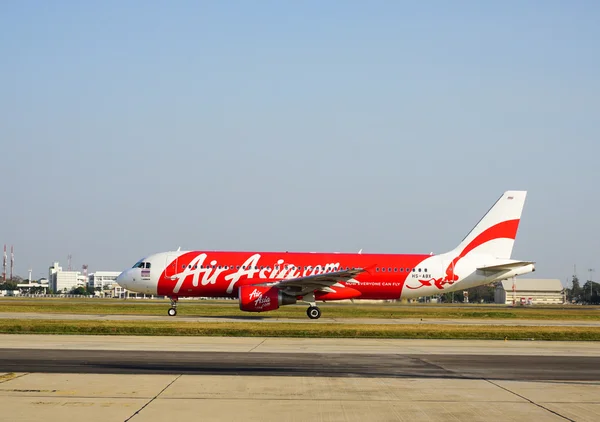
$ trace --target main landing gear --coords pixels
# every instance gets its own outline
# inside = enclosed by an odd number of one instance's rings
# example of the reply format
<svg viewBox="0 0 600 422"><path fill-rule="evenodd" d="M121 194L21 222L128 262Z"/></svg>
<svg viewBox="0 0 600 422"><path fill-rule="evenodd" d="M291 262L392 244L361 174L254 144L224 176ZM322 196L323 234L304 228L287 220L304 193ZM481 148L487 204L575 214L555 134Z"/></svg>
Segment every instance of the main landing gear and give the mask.
<svg viewBox="0 0 600 422"><path fill-rule="evenodd" d="M314 293L310 293L310 294L305 295L302 299L303 302L309 304L309 308L307 310L307 316L311 319L316 319L320 318L321 314L321 313L320 309L316 306L316 302L315 300Z"/></svg>
<svg viewBox="0 0 600 422"><path fill-rule="evenodd" d="M168 311L168 315L171 316L176 316L177 314L177 298L170 298L171 306L171 307Z"/></svg>
<svg viewBox="0 0 600 422"><path fill-rule="evenodd" d="M312 304L307 310L307 316L311 319L316 319L320 318L321 314L321 313L320 309L316 306L312 306Z"/></svg>

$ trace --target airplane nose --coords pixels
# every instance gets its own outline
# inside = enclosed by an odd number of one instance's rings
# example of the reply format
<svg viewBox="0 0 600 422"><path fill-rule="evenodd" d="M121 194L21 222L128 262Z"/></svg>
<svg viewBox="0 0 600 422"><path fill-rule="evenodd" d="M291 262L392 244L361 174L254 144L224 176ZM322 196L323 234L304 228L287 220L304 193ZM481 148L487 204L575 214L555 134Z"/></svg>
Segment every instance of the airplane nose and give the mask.
<svg viewBox="0 0 600 422"><path fill-rule="evenodd" d="M118 285L123 288L127 288L127 282L130 281L129 278L128 273L129 271L123 271L123 272L117 276L116 280L115 280Z"/></svg>

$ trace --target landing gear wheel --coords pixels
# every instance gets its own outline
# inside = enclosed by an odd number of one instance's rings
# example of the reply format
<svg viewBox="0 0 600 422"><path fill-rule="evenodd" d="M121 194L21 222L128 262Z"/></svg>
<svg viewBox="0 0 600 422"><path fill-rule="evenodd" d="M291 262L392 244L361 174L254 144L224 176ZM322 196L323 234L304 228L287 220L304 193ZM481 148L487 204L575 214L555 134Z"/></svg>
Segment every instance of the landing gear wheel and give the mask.
<svg viewBox="0 0 600 422"><path fill-rule="evenodd" d="M177 312L177 304L178 298L176 297L170 297L171 308L168 311L168 315L171 316L176 316Z"/></svg>
<svg viewBox="0 0 600 422"><path fill-rule="evenodd" d="M319 308L315 306L310 306L307 310L307 316L311 319L316 319L320 318L321 314L321 312Z"/></svg>

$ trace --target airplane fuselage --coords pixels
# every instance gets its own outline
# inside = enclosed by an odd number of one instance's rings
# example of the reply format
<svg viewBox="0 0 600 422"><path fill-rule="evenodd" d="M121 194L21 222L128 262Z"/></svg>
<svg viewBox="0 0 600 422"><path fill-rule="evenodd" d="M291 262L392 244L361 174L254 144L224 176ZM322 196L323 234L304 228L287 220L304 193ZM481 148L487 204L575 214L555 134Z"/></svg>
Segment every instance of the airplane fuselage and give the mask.
<svg viewBox="0 0 600 422"><path fill-rule="evenodd" d="M479 274L467 258L457 261L451 255L328 253L273 252L226 252L192 251L159 253L146 258L141 263L144 268L132 267L126 277L125 288L147 294L174 297L238 297L238 287L249 284L256 284L334 272L346 269L363 268L367 270L354 278L355 283L340 282L345 288L339 288L336 292L317 295L317 300L364 299L383 300L418 297L471 287L489 278L484 274Z"/></svg>
<svg viewBox="0 0 600 422"><path fill-rule="evenodd" d="M511 255L526 195L526 191L506 191L456 248L439 255L413 254L391 254L276 252L183 251L157 253L141 260L117 277L117 283L130 291L170 297L172 306L168 314L175 317L177 299L183 297L239 298L240 310L251 312L264 312L301 301L310 304L306 314L313 319L321 317L316 302L350 299L391 300L428 296L473 287L535 271L533 262L512 260Z"/></svg>

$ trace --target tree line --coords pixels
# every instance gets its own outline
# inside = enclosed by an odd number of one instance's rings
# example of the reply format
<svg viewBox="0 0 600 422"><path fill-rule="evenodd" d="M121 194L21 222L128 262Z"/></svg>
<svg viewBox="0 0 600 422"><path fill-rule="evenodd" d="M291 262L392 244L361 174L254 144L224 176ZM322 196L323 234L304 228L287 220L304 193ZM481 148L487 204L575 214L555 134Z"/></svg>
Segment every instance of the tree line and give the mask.
<svg viewBox="0 0 600 422"><path fill-rule="evenodd" d="M572 279L572 287L565 289L568 302L582 304L600 304L600 283L597 283L590 280L586 281L582 286L577 276L573 274Z"/></svg>

